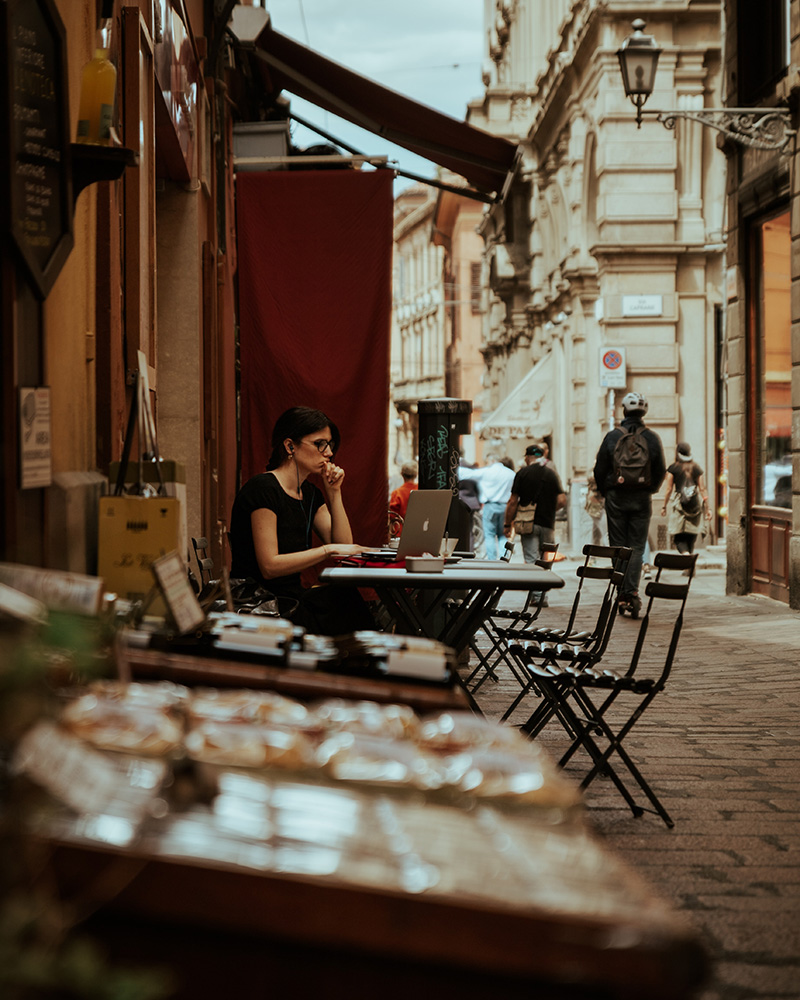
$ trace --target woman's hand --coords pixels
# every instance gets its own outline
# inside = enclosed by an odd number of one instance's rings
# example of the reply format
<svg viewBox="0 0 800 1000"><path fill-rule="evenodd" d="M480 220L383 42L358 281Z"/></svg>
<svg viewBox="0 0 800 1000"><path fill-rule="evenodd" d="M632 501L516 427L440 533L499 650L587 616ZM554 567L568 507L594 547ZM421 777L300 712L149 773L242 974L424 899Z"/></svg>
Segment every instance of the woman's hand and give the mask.
<svg viewBox="0 0 800 1000"><path fill-rule="evenodd" d="M325 490L328 494L340 492L343 482L345 474L343 469L332 462L328 462L322 474L322 479Z"/></svg>
<svg viewBox="0 0 800 1000"><path fill-rule="evenodd" d="M334 542L324 545L324 549L327 556L331 557L336 556L346 556L357 555L365 551L369 551L369 547L357 544L337 543Z"/></svg>

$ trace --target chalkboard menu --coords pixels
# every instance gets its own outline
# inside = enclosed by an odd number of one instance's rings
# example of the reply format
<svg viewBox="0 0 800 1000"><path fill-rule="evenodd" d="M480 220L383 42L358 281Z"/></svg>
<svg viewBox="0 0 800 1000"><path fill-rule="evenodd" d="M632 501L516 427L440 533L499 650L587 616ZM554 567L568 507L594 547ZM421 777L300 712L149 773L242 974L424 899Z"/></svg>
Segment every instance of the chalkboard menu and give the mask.
<svg viewBox="0 0 800 1000"><path fill-rule="evenodd" d="M4 138L3 190L0 195L6 202L3 224L16 245L40 297L45 299L72 247L72 201L69 152L69 126L65 30L53 0L4 0L0 5L0 28L5 67L3 86L2 127Z"/></svg>

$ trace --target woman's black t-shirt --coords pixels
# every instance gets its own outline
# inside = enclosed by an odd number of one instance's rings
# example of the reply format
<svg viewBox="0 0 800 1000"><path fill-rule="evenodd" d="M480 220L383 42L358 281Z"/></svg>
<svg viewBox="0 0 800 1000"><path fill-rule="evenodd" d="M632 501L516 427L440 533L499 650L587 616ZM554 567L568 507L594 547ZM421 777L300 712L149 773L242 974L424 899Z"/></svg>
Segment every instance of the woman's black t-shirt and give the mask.
<svg viewBox="0 0 800 1000"><path fill-rule="evenodd" d="M312 547L311 536L314 518L318 510L325 503L323 495L317 487L307 481L301 487L302 501L288 495L271 471L254 476L241 488L234 501L231 517L230 542L232 553L231 577L237 579L251 578L261 583L274 593L295 593L301 588L300 573L275 578L265 579L259 570L252 533L251 517L254 510L265 508L276 513L278 549L280 554L304 551Z"/></svg>
<svg viewBox="0 0 800 1000"><path fill-rule="evenodd" d="M676 462L669 466L667 471L673 475L675 492L679 493L687 480L698 486L699 480L703 474L703 470L697 463L691 462L689 469L686 468L684 463L680 462Z"/></svg>

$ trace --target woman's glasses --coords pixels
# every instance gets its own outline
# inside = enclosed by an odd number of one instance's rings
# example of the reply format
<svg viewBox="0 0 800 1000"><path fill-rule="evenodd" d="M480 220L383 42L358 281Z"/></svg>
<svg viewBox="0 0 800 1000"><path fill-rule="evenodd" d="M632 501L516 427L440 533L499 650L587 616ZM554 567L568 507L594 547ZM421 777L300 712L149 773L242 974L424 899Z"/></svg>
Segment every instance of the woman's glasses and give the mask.
<svg viewBox="0 0 800 1000"><path fill-rule="evenodd" d="M332 455L335 450L334 443L330 440L322 439L318 439L310 442L303 442L313 445L322 455L329 449Z"/></svg>

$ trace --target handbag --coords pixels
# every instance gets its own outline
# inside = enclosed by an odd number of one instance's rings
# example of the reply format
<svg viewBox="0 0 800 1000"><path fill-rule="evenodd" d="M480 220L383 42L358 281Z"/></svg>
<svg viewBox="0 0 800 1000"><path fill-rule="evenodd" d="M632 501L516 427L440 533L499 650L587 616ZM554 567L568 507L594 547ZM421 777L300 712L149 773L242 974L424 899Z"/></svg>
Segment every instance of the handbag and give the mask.
<svg viewBox="0 0 800 1000"><path fill-rule="evenodd" d="M533 532L536 504L519 505L512 523L515 531L518 535L527 535Z"/></svg>
<svg viewBox="0 0 800 1000"><path fill-rule="evenodd" d="M585 504L585 509L591 518L598 518L602 516L605 508L605 499L602 494L598 491L594 478L592 477L588 480Z"/></svg>

